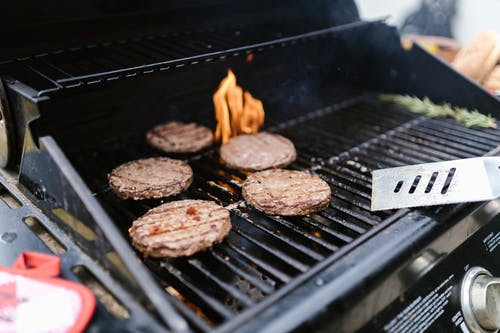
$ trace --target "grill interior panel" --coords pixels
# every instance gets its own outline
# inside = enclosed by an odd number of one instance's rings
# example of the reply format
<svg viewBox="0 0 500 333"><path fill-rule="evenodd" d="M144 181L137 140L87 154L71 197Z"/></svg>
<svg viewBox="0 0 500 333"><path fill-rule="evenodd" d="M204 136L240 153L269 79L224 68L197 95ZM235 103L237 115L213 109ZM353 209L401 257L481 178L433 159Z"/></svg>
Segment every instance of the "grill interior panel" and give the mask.
<svg viewBox="0 0 500 333"><path fill-rule="evenodd" d="M278 290L292 284L294 279L310 272L313 267L349 244L357 244L362 236L384 221L395 216L397 211L370 212L371 178L370 173L373 169L484 155L500 145L500 131L487 129L469 129L449 119L429 119L368 98L363 98L342 108L327 107L267 128L284 135L293 141L297 149L298 158L289 168L313 172L329 183L332 190L332 199L328 209L303 217L268 216L246 205L241 196L241 185L248 173L232 170L222 164L215 149L193 156L171 156L188 160L194 171L194 181L189 190L170 200L192 198L214 200L231 210L233 228L225 241L209 250L184 259L161 259L141 258L164 286L167 293L179 301L174 302L185 312L194 312L190 319L201 330L222 324L244 311L263 304ZM132 221L165 200L125 201L117 198L108 187L106 175L111 169L124 162L139 158L163 155L158 151L148 146L142 134L116 139L91 150L72 154L70 159L120 229L126 239ZM427 214L436 214L440 207L426 210Z"/></svg>

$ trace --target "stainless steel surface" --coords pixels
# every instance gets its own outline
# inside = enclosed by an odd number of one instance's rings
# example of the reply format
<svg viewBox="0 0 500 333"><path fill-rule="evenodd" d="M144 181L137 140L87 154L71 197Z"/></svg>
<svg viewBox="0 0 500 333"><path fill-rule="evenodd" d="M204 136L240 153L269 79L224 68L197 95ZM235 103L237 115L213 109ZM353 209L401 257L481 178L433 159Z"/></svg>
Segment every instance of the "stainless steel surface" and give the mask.
<svg viewBox="0 0 500 333"><path fill-rule="evenodd" d="M472 284L471 293L471 297L472 309L479 324L484 328L490 330L496 330L500 329L500 278L496 278L486 275L479 275Z"/></svg>
<svg viewBox="0 0 500 333"><path fill-rule="evenodd" d="M471 267L464 277L461 288L461 306L465 322L471 331L480 333L489 332L498 332L500 328L500 278L493 277L490 272L483 268L479 267Z"/></svg>
<svg viewBox="0 0 500 333"><path fill-rule="evenodd" d="M2 81L0 79L0 167L6 167L9 162L9 159L12 152L12 146L13 142L12 137L12 129L11 118L9 112L7 101Z"/></svg>
<svg viewBox="0 0 500 333"><path fill-rule="evenodd" d="M492 200L500 196L500 157L479 157L474 158L423 164L376 170L372 172L372 186L371 209L373 211L410 207L426 206L456 203Z"/></svg>
<svg viewBox="0 0 500 333"><path fill-rule="evenodd" d="M402 280L408 285L412 283L417 280L424 275L434 267L444 256L435 252L431 249L426 249L420 254L403 269L400 274Z"/></svg>
<svg viewBox="0 0 500 333"><path fill-rule="evenodd" d="M2 118L0 121L0 167L5 167L8 161L9 151L9 146L7 132L7 128L4 120L2 116L3 113L1 103L0 106L0 117Z"/></svg>

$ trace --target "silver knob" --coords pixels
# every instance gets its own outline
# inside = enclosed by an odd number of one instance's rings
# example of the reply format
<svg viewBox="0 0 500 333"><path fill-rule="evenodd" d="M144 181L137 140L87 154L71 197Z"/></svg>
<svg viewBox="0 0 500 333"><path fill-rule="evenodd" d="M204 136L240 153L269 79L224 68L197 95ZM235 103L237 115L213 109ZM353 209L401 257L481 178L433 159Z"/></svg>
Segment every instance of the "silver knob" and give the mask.
<svg viewBox="0 0 500 333"><path fill-rule="evenodd" d="M472 267L466 274L462 283L461 298L462 311L466 322L470 329L474 332L497 332L500 328L500 278L493 277L489 271L479 267Z"/></svg>
<svg viewBox="0 0 500 333"><path fill-rule="evenodd" d="M500 278L495 278L484 274L478 276L473 282L471 290L471 305L477 321L484 328L490 330L500 329Z"/></svg>

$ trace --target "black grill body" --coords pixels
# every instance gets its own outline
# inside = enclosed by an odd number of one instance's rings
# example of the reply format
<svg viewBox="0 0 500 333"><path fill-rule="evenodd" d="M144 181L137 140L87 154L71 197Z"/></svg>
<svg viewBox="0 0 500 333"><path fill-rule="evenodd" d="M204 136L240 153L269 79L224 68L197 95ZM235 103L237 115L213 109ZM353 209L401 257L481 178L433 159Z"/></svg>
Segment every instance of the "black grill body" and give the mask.
<svg viewBox="0 0 500 333"><path fill-rule="evenodd" d="M64 277L82 281L75 267L85 267L128 311L128 316L118 315L102 300L89 330L101 331L113 326L118 330L280 331L298 329L353 331L362 327L415 283L412 279L400 279L405 267L422 252L438 246L450 252L480 227L465 218L480 206L476 204L376 212L370 212L371 169L499 153L500 130L469 129L449 119L428 119L376 99L379 92L405 93L471 108L500 117L499 101L418 46L403 51L396 30L382 22L360 22L353 4L348 1L324 1L246 5L238 2L215 2L209 5L191 1L181 6L166 2L149 2L141 8L105 2L86 3L64 23L49 13L69 14L53 8L39 17L43 24L37 31L21 21L13 30L1 67L4 88L3 116L9 127L9 160L2 183L22 205L14 212L2 206L13 221L30 233L21 221L34 214L47 231L68 249L63 255ZM196 176L190 189L176 198L200 198L213 200L231 209L233 229L226 241L205 252L180 260L144 258L130 247L127 230L133 220L161 201L124 202L112 194L107 184L106 173L121 163L137 158L162 155L145 143L144 132L155 124L172 119L198 122L214 128L211 95L228 68L234 69L239 83L265 102L267 130L287 135L297 147L298 158L290 168L311 171L326 180L332 188L332 202L325 211L305 217L267 216L245 205L239 189L247 174L229 169L219 162L216 147L195 155L171 155L189 162ZM9 245L5 264L25 246L49 251L31 234L20 246ZM43 48L35 40L49 32L55 32ZM83 37L75 44L74 32Z"/></svg>

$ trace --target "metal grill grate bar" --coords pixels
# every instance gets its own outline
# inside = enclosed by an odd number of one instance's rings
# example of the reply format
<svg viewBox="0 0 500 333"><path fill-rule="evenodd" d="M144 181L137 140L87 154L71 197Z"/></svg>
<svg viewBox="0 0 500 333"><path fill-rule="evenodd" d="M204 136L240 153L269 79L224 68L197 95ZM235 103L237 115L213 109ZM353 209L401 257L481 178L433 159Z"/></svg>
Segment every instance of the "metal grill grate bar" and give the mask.
<svg viewBox="0 0 500 333"><path fill-rule="evenodd" d="M430 129L420 126L408 131L409 134L418 138L424 139L428 139L434 142L440 146L449 147L453 148L458 152L462 151L471 154L481 154L485 150L491 149L493 147L491 145L487 145L476 143L470 147L467 143L464 144L463 140L458 140L453 136L448 136L435 130Z"/></svg>
<svg viewBox="0 0 500 333"><path fill-rule="evenodd" d="M122 79L143 74L147 74L172 68L211 62L218 59L223 59L272 48L278 46L293 45L303 41L319 38L326 38L331 34L339 31L369 24L365 22L358 21L353 23L328 28L292 36L283 37L279 34L274 34L267 31L250 31L246 33L235 31L229 34L224 34L215 31L190 33L173 35L152 35L111 42L106 42L60 50L12 60L8 63L22 63L31 62L32 66L36 71L31 73L38 78L40 72L48 78L52 85L43 87L36 95L41 96L61 89L105 82L111 80ZM62 76L58 73L42 70L45 61L66 74ZM30 82L24 82L29 85L36 86ZM274 40L269 36L277 36ZM51 72L55 77L50 76Z"/></svg>
<svg viewBox="0 0 500 333"><path fill-rule="evenodd" d="M233 224L233 230L240 235L256 246L270 254L278 258L283 262L299 271L306 271L314 261L308 256L306 256L297 250L295 244L291 245L281 237L269 233L259 232L263 229L258 228L258 229L246 227L240 223L241 219L234 219Z"/></svg>
<svg viewBox="0 0 500 333"><path fill-rule="evenodd" d="M324 256L316 252L311 250L308 246L302 244L302 242L297 241L297 237L300 235L295 232L289 232L289 229L283 228L278 225L271 225L265 218L263 224L258 222L257 214L253 213L247 214L244 213L240 215L246 215L249 217L244 219L245 222L256 228L265 232L265 234L277 239L288 246L297 250L301 252L297 255L302 258L302 260L307 262L311 264L324 258ZM271 238L270 242L275 243ZM257 217L254 219L251 217ZM272 226L275 229L271 229Z"/></svg>
<svg viewBox="0 0 500 333"><path fill-rule="evenodd" d="M224 277L223 273L219 269L216 273L206 267L204 263L206 262L206 265L210 265L210 260L206 260L201 261L197 259L191 259L187 262L197 270L192 270L191 274L195 275L199 275L205 279L208 283L216 285L220 289L224 290L229 296L233 298L244 307L248 307L253 305L254 303L249 297L245 295L237 289L232 286L229 282L224 281Z"/></svg>
<svg viewBox="0 0 500 333"><path fill-rule="evenodd" d="M167 283L175 288L182 296L187 298L209 316L212 321L219 322L229 319L235 314L231 311L214 297L213 298L213 293L207 293L190 281L184 277L180 270L169 263L165 261L162 262L158 265L154 264L149 260L145 260L145 264L150 264L151 269L159 276L165 277Z"/></svg>
<svg viewBox="0 0 500 333"><path fill-rule="evenodd" d="M465 141L464 143L482 143L487 145L491 145L491 143L495 143L497 146L500 142L500 136L496 130L486 129L474 129L463 127L459 127L448 119L444 119L440 122L434 119L430 119L424 124L422 126L440 131L444 134L449 135L455 137L459 140L461 139Z"/></svg>
<svg viewBox="0 0 500 333"><path fill-rule="evenodd" d="M263 272L267 275L269 275L275 280L281 284L288 283L291 279L291 275L285 273L278 269L276 263L268 263L268 256L263 256L249 252L245 246L241 246L237 241L236 243L234 237L230 234L227 239L227 245L238 255L253 263L253 267Z"/></svg>
<svg viewBox="0 0 500 333"><path fill-rule="evenodd" d="M302 239L304 238L310 242L309 248L314 250L316 253L320 253L321 256L330 254L332 252L338 250L338 247L326 241L322 238L317 236L322 234L317 230L310 230L310 228L305 228L279 216L270 216L269 218L290 230L294 232L293 236L297 239ZM262 219L262 221L267 221L269 220ZM261 219L262 215L258 218ZM263 214L257 213L261 215Z"/></svg>
<svg viewBox="0 0 500 333"><path fill-rule="evenodd" d="M225 265L229 269L233 271L234 275L240 276L254 285L258 288L265 294L269 294L274 291L275 282L269 278L265 278L262 274L257 275L255 270L240 261L236 260L237 256L233 253L230 253L231 250L222 246L218 248L210 250L211 253L216 260L221 264ZM226 249L229 253L222 252ZM218 266L216 263L214 266Z"/></svg>

